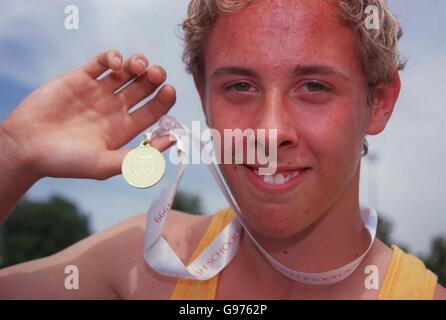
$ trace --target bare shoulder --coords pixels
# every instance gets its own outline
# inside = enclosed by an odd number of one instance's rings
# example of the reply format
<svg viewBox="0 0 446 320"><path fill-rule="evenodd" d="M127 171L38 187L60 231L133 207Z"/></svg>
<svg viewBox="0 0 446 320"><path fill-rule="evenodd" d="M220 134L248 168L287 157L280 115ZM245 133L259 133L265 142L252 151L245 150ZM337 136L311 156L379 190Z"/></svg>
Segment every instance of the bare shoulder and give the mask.
<svg viewBox="0 0 446 320"><path fill-rule="evenodd" d="M368 255L365 260L365 265L372 265L377 267L379 271L380 283L383 282L388 270L392 257L392 249L385 244L380 240L376 239L371 249L371 251Z"/></svg>
<svg viewBox="0 0 446 320"><path fill-rule="evenodd" d="M436 300L446 300L446 289L442 286L439 284L437 284L436 290L434 298Z"/></svg>
<svg viewBox="0 0 446 320"><path fill-rule="evenodd" d="M380 272L380 283L383 283L384 279L387 274L387 271L392 258L393 252L391 248L377 239L376 243L374 247L375 257L374 255L375 263L379 266L379 270L384 272ZM435 293L434 298L436 300L446 300L446 290L441 284L437 284Z"/></svg>
<svg viewBox="0 0 446 320"><path fill-rule="evenodd" d="M184 261L189 259L201 239L209 224L212 216L208 215L196 215L174 210L166 223L163 235L172 247L174 247L180 258Z"/></svg>
<svg viewBox="0 0 446 320"><path fill-rule="evenodd" d="M374 243L369 254L368 254L364 260L364 267L372 266L376 268L375 271L378 276L378 283L380 288L385 281L388 271L392 257L392 249L389 247L379 239L375 239ZM377 299L379 294L379 290L368 290L361 286L365 289L363 293L366 299ZM365 268L362 272L364 274L365 272Z"/></svg>
<svg viewBox="0 0 446 320"><path fill-rule="evenodd" d="M169 297L177 279L162 276L153 271L145 262L143 256L143 244L146 221L146 214L140 214L125 220L102 231L98 232L52 256L23 263L0 270L0 297L15 299L47 299L99 299L131 298L140 299L165 299ZM186 261L192 253L194 246L198 243L210 220L210 216L196 216L173 210L164 228L163 235L182 259ZM75 266L78 271L79 288L75 290L67 290L65 284L67 266Z"/></svg>
<svg viewBox="0 0 446 320"><path fill-rule="evenodd" d="M193 251L198 244L210 221L213 216L207 215L196 215L176 210L172 210L167 220L162 233L167 242L173 247L178 255L182 260L186 260L191 256ZM143 213L132 217L117 224L106 230L97 236L97 238L108 238L111 242L123 242L127 244L132 244L136 248L142 248L147 219L147 214Z"/></svg>
<svg viewBox="0 0 446 320"><path fill-rule="evenodd" d="M177 279L160 275L148 266L143 257L143 245L147 214L143 213L128 219L104 231L97 237L108 239L107 244L101 251L102 259L110 261L112 254L115 262L110 267L110 277L115 291L120 298L143 299L168 299L176 283ZM172 210L163 230L163 236L175 251L182 261L186 264L209 224L211 216L198 216L175 210Z"/></svg>

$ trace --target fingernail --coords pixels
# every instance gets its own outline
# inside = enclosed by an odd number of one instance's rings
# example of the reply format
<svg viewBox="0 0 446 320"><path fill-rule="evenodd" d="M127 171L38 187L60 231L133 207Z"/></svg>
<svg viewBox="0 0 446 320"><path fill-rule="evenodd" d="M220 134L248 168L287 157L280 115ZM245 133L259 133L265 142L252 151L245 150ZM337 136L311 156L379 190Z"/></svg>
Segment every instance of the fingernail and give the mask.
<svg viewBox="0 0 446 320"><path fill-rule="evenodd" d="M153 71L158 70L158 72L160 72L163 76L165 79L166 75L163 69L157 65L151 65L150 67L149 65L149 70L153 72Z"/></svg>
<svg viewBox="0 0 446 320"><path fill-rule="evenodd" d="M121 62L122 62L120 57L118 56L114 56L114 61L119 64L121 64Z"/></svg>
<svg viewBox="0 0 446 320"><path fill-rule="evenodd" d="M143 66L144 69L148 68L147 67L147 66L146 62L142 59L139 58L135 60L139 63L139 64Z"/></svg>
<svg viewBox="0 0 446 320"><path fill-rule="evenodd" d="M165 78L166 77L167 77L165 70L160 66L159 65L159 69Z"/></svg>

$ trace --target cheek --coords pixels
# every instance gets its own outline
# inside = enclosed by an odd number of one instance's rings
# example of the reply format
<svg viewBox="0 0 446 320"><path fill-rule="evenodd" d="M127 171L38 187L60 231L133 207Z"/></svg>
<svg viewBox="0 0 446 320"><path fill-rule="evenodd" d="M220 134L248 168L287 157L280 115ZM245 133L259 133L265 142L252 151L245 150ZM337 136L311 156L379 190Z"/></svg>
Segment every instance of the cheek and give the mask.
<svg viewBox="0 0 446 320"><path fill-rule="evenodd" d="M209 105L207 117L208 123L212 129L214 129L219 133L220 143L214 143L215 151L220 154L222 158L234 154L235 150L235 144L237 144L241 150L245 150L246 144L245 138L241 141L235 139L236 132L241 131L245 133L245 130L251 128L251 115L246 110L242 110L222 104L213 103L215 104ZM225 130L227 130L227 134L225 138ZM239 146L241 142L243 146Z"/></svg>
<svg viewBox="0 0 446 320"><path fill-rule="evenodd" d="M356 111L356 108L352 107L351 109L340 112L334 112L318 119L313 119L312 125L305 128L302 133L304 139L308 146L319 161L320 168L325 174L330 176L343 175L350 171L354 170L360 157L361 148L363 139L362 133L363 127L361 119Z"/></svg>
<svg viewBox="0 0 446 320"><path fill-rule="evenodd" d="M206 95L206 114L211 123L214 128L248 128L253 115L254 109L251 105L241 104L234 104L229 102L223 98L221 93L212 91L208 88Z"/></svg>

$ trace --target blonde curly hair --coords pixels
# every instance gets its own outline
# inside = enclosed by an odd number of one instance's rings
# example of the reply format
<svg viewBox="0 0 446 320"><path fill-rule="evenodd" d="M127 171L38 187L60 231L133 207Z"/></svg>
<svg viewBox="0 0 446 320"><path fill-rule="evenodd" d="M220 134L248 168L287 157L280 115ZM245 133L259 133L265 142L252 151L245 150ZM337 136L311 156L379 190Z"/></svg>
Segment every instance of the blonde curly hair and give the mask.
<svg viewBox="0 0 446 320"><path fill-rule="evenodd" d="M354 31L359 55L361 59L362 69L369 86L369 103L373 103L375 90L378 86L390 83L394 72L404 70L405 64L398 51L397 44L403 33L397 18L389 10L386 0L334 0L337 5L338 16L344 24ZM181 26L184 31L184 39L185 45L183 56L187 71L199 79L203 80L204 72L203 46L207 36L217 19L220 13L230 13L241 9L250 4L262 0L190 0L187 17ZM379 29L368 29L365 24L365 10L371 4L378 8L380 24Z"/></svg>

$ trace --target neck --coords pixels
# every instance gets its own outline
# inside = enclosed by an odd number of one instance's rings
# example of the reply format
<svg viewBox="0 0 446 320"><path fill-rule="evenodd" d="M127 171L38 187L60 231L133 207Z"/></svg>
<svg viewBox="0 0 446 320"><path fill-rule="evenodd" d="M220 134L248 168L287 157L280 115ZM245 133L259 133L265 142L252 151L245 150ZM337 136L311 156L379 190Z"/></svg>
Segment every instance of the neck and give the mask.
<svg viewBox="0 0 446 320"><path fill-rule="evenodd" d="M311 273L328 271L344 265L352 261L364 253L370 243L370 238L359 213L359 166L350 184L338 201L325 212L319 220L305 230L291 237L283 239L271 239L253 232L254 237L272 256L283 264L298 271ZM268 262L255 256L261 255L249 236L243 236L241 244L242 250L252 257L251 261L264 261L253 269L262 267L272 269Z"/></svg>

